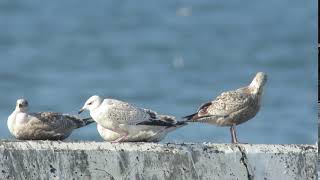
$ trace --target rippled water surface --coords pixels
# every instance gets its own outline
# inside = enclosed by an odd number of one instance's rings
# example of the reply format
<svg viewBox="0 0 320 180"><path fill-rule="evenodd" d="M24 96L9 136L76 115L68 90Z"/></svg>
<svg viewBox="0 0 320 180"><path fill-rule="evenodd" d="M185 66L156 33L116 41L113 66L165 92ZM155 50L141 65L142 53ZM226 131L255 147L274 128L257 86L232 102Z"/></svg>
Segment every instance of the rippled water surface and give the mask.
<svg viewBox="0 0 320 180"><path fill-rule="evenodd" d="M316 111L317 74L316 25L316 4L311 1L257 1L237 2L205 0L201 1L192 0L175 2L169 0L157 1L89 1L23 1L5 0L0 2L0 134L1 138L11 138L6 123L7 118L13 110L17 98L24 97L28 99L31 111L54 111L74 113L82 106L85 100L93 94L120 99L137 105L180 117L194 112L200 104L215 97L224 91L247 85L257 71L263 71L270 75L266 87L261 111L254 119L238 127L238 135L241 141L255 143L315 143L317 138ZM201 142L206 141L222 143L230 141L229 129L203 124L191 124L168 135L164 142ZM70 140L102 140L96 130L96 124L76 131L70 136Z"/></svg>

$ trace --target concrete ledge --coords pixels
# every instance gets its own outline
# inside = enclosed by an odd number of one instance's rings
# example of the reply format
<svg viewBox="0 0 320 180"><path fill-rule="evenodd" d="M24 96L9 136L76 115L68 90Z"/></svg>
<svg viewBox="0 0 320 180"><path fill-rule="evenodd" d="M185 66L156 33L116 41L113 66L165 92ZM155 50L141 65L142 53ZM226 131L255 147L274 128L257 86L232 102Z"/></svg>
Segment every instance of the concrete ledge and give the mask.
<svg viewBox="0 0 320 180"><path fill-rule="evenodd" d="M283 180L288 179L316 179L317 147L310 145L242 145L220 144L165 144L143 143L129 143L113 144L105 142L65 142L43 141L20 141L16 142L8 141L0 141L0 179L95 179L167 179L250 179L279 179Z"/></svg>

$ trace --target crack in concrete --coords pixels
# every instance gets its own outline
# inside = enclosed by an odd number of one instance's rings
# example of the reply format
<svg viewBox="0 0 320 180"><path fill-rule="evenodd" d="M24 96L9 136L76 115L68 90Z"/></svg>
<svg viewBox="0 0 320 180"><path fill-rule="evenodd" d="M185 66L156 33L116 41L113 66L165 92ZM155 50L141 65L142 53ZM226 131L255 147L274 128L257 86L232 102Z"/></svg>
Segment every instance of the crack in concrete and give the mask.
<svg viewBox="0 0 320 180"><path fill-rule="evenodd" d="M254 180L254 175L252 171L252 169L249 163L245 150L241 145L236 145L241 153L242 157L241 155L240 161L245 167L246 168L248 180Z"/></svg>
<svg viewBox="0 0 320 180"><path fill-rule="evenodd" d="M194 170L195 176L196 174L197 179L199 179L199 176L197 170L195 166L195 163L192 155L192 151L191 151L187 154L190 154L189 157L191 161L191 164Z"/></svg>
<svg viewBox="0 0 320 180"><path fill-rule="evenodd" d="M115 180L114 176L105 170L96 168L94 170L105 172L110 178L111 180Z"/></svg>
<svg viewBox="0 0 320 180"><path fill-rule="evenodd" d="M196 168L194 159L193 155L193 151L192 148L187 146L187 148L186 146L188 156L190 160L191 165L193 169L193 171L197 178L197 180L200 179L199 175Z"/></svg>

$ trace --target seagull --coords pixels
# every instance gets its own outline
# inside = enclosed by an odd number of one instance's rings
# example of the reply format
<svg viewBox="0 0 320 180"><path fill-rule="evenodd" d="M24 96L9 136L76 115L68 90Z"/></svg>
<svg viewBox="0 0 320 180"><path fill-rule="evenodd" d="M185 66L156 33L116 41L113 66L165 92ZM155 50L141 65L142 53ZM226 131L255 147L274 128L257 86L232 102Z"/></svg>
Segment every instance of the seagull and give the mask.
<svg viewBox="0 0 320 180"><path fill-rule="evenodd" d="M96 121L98 125L98 130L102 137L108 141L117 142L142 141L158 141L164 138L167 133L172 131L187 124L186 122L178 121L173 117L164 115L159 115L155 112L151 110L137 107L134 105L129 103L114 99L103 99L97 95L94 95L87 100L82 108L80 109L79 114L86 110L90 111L90 114L94 121Z"/></svg>
<svg viewBox="0 0 320 180"><path fill-rule="evenodd" d="M257 114L260 109L263 92L263 88L267 81L267 75L262 72L258 72L252 81L249 86L243 87L235 90L224 92L213 100L209 102L203 104L199 107L197 112L193 114L183 117L188 122L199 122L212 124L220 126L230 126L231 138L232 143L239 143L237 139L236 132L236 126L249 120L253 118Z"/></svg>
<svg viewBox="0 0 320 180"><path fill-rule="evenodd" d="M75 129L85 126L94 122L91 118L81 119L75 116L53 112L48 112L28 113L28 101L24 99L18 99L16 103L16 108L8 118L7 124L10 132L15 138L22 140L62 140L67 138L72 132Z"/></svg>

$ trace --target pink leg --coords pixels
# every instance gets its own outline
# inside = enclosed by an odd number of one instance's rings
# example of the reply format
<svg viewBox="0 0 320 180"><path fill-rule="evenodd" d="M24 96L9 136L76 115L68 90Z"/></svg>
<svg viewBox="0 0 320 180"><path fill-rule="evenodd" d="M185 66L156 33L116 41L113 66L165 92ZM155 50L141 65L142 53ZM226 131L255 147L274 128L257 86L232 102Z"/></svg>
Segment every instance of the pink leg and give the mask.
<svg viewBox="0 0 320 180"><path fill-rule="evenodd" d="M115 143L121 142L121 141L126 139L128 135L128 133L121 132L123 133L117 132L118 133L121 135L120 137L113 141L110 142Z"/></svg>
<svg viewBox="0 0 320 180"><path fill-rule="evenodd" d="M231 137L232 138L231 141L234 145L235 144L239 143L237 139L235 125L233 125L230 127Z"/></svg>

